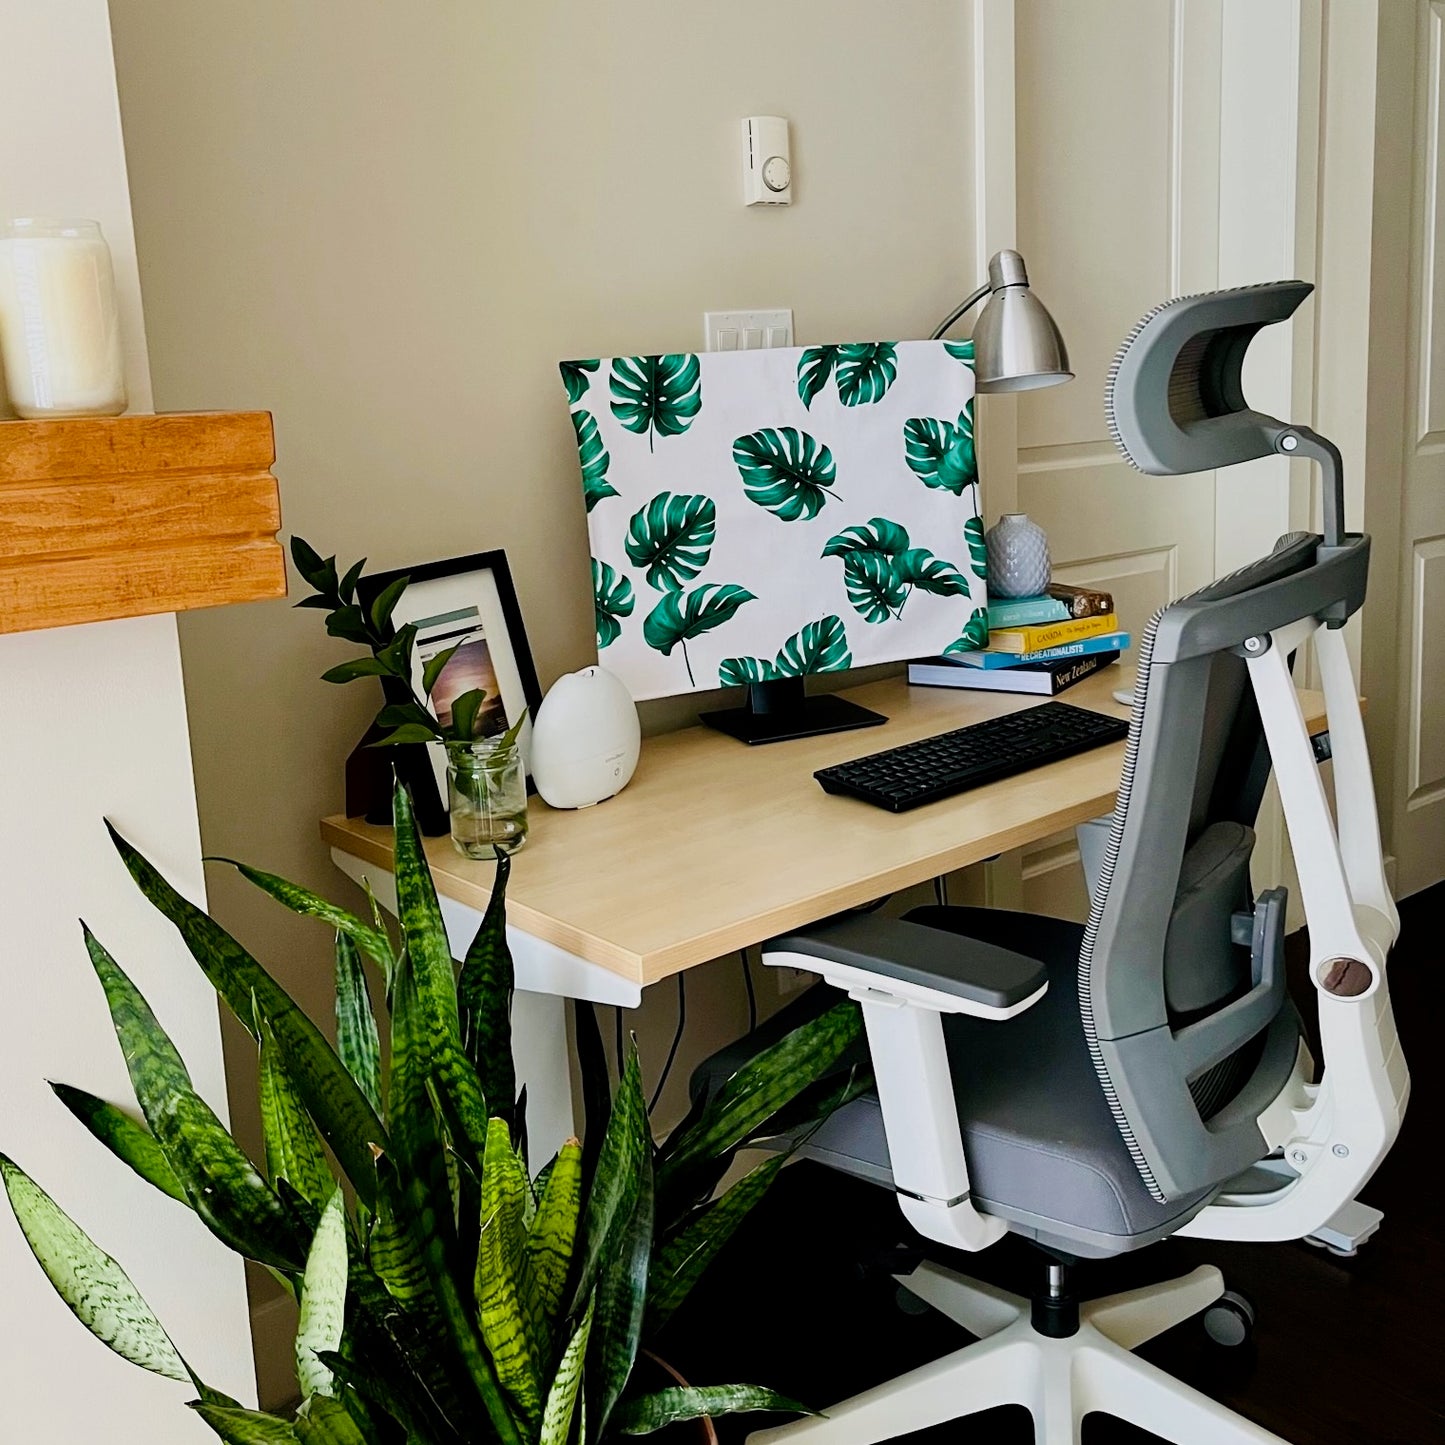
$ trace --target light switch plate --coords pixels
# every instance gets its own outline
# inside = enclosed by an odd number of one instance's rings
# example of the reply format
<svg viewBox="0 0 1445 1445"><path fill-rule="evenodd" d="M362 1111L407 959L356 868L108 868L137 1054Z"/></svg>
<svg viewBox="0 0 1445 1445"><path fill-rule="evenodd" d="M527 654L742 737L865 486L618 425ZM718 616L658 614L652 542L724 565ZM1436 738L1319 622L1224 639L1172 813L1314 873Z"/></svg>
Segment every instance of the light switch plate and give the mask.
<svg viewBox="0 0 1445 1445"><path fill-rule="evenodd" d="M709 351L742 350L793 346L793 323L791 309L747 311L717 311L705 313L705 348Z"/></svg>

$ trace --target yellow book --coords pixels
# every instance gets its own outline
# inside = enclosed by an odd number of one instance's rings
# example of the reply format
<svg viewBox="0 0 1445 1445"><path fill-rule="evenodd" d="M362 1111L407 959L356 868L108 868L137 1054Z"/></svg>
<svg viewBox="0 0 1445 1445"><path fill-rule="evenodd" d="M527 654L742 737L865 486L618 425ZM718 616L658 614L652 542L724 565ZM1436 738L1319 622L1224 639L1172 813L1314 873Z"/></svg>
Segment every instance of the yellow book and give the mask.
<svg viewBox="0 0 1445 1445"><path fill-rule="evenodd" d="M1031 653L1118 631L1117 616L1111 612L1102 615L1045 624L990 630L988 650L1020 654Z"/></svg>

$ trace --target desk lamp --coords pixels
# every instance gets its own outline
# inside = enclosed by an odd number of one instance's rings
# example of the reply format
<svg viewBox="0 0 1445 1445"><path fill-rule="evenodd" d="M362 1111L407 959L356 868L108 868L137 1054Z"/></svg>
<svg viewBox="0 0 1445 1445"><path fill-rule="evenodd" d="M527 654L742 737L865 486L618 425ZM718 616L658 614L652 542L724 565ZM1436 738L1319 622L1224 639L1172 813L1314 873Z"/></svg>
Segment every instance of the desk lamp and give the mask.
<svg viewBox="0 0 1445 1445"><path fill-rule="evenodd" d="M935 329L930 339L939 341L977 302L987 299L973 329L975 390L981 394L1002 394L1037 389L1066 382L1073 378L1063 337L1048 310L1031 290L1023 257L1015 250L1001 250L989 260L987 281L968 297ZM768 742L882 724L886 717L833 694L806 695L802 676L751 682L745 706L702 715L701 721L749 743Z"/></svg>

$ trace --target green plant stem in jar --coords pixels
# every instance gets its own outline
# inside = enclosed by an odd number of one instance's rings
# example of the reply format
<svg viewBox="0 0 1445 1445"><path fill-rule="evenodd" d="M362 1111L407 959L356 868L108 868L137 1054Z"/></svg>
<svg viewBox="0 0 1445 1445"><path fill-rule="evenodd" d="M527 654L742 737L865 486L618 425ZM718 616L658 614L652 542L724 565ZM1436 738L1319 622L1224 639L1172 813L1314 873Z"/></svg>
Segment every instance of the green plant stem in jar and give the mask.
<svg viewBox="0 0 1445 1445"><path fill-rule="evenodd" d="M478 739L469 743L447 743L451 839L458 852L471 859L492 859L496 846L511 854L524 844L528 828L526 784L522 755L513 737Z"/></svg>

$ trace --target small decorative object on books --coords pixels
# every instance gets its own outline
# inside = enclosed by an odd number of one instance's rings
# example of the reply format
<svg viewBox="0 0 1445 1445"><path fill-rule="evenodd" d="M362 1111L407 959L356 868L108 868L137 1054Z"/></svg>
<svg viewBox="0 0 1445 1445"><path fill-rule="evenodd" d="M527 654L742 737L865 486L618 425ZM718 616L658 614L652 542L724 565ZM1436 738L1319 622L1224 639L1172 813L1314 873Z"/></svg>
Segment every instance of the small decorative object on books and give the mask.
<svg viewBox="0 0 1445 1445"><path fill-rule="evenodd" d="M1047 595L1063 604L1068 610L1068 615L1078 618L1112 613L1114 609L1114 600L1111 593L1079 586L1074 586L1053 582L1047 587Z"/></svg>
<svg viewBox="0 0 1445 1445"><path fill-rule="evenodd" d="M531 717L540 702L540 691L504 552L495 551L367 576L364 559L340 576L333 556L324 560L301 538L292 538L292 553L299 572L316 591L297 605L328 609L328 633L367 646L372 654L329 669L323 680L342 684L361 677L379 677L387 702L347 765L347 812L380 822L389 822L390 766L378 747L396 744L396 769L413 789L429 836L448 831L446 799L463 802L463 838L454 837L460 852L497 843L517 847L524 836L525 776ZM516 807L515 789L522 788L520 811Z"/></svg>
<svg viewBox="0 0 1445 1445"><path fill-rule="evenodd" d="M599 652L638 700L733 685L756 688L986 641L985 548L978 504L971 349L921 341L599 359L561 364L575 434L591 545Z"/></svg>
<svg viewBox="0 0 1445 1445"><path fill-rule="evenodd" d="M533 733L532 758L537 791L550 806L561 809L586 808L615 795L629 783L639 759L641 734L637 708L622 682L604 667L594 666L560 677L547 694L537 714Z"/></svg>
<svg viewBox="0 0 1445 1445"><path fill-rule="evenodd" d="M123 349L111 254L97 221L24 218L0 223L0 355L3 359L4 388L17 415L29 419L119 415L127 408Z"/></svg>
<svg viewBox="0 0 1445 1445"><path fill-rule="evenodd" d="M1032 597L1044 592L1050 581L1050 557L1047 537L1044 531L1024 514L1005 514L986 534L989 591L1001 598Z"/></svg>

